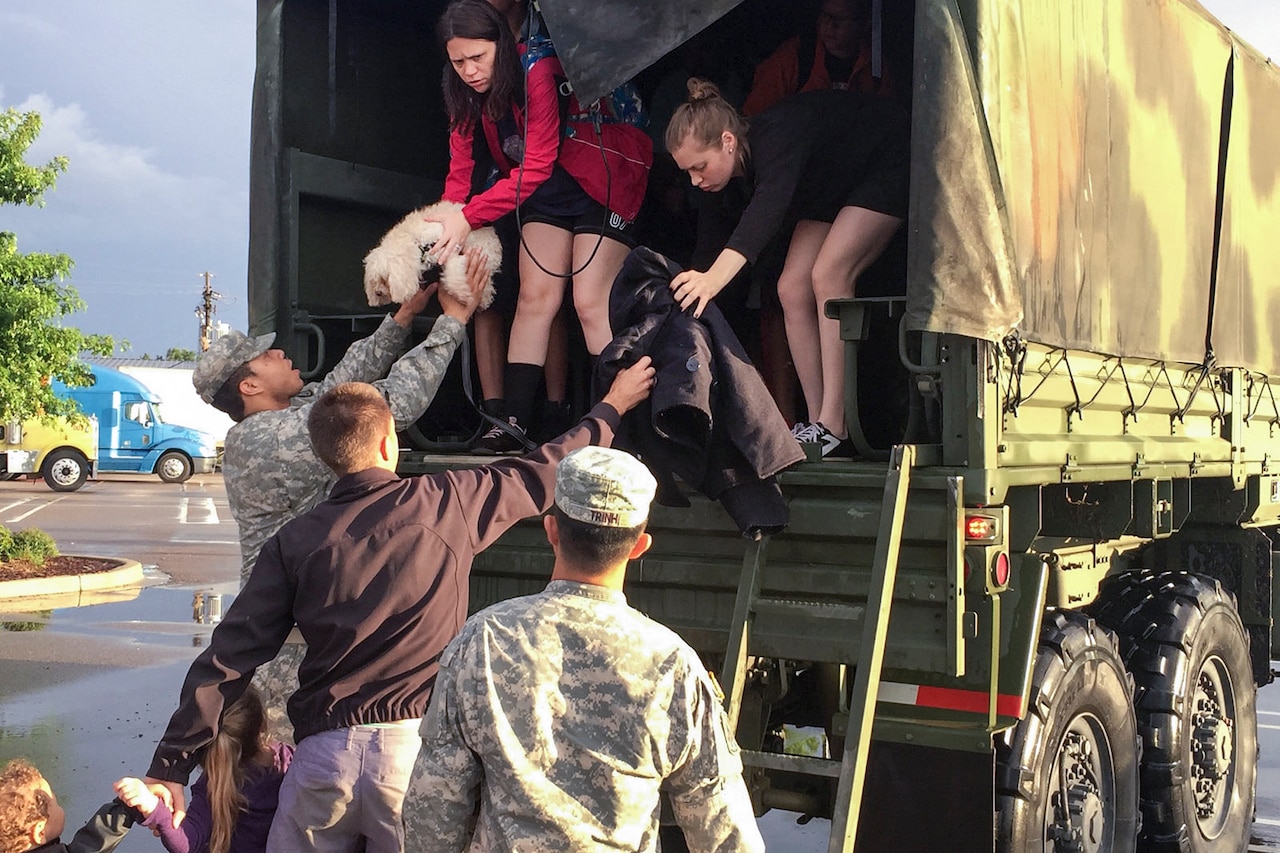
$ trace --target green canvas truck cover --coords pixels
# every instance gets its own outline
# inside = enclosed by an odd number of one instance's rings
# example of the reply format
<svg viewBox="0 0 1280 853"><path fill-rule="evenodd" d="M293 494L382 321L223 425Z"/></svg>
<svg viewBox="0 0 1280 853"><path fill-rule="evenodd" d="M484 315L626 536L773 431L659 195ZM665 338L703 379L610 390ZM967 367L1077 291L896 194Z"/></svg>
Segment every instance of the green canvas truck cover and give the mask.
<svg viewBox="0 0 1280 853"><path fill-rule="evenodd" d="M931 0L917 4L908 319L913 328L998 340L1011 329L1040 343L1117 355L1200 363L1211 350L1219 364L1275 373L1280 366L1268 329L1280 296L1274 286L1280 209L1275 203L1280 151L1274 143L1280 118L1280 78L1276 69L1193 2L1047 3L1019 0Z"/></svg>
<svg viewBox="0 0 1280 853"><path fill-rule="evenodd" d="M914 11L912 186L908 233L908 327L999 341L1011 331L1048 345L1120 356L1200 364L1212 353L1218 364L1276 374L1280 363L1269 329L1280 295L1271 280L1280 266L1280 204L1275 203L1280 174L1280 77L1275 68L1191 0L1049 3L1038 0L916 0ZM443 3L311 4L288 0L259 0L259 63L254 98L249 313L254 331L288 330L291 312L368 315L358 284L360 257L403 212L438 195L447 168L446 129L438 91L441 69L432 29ZM584 98L608 91L734 9L738 0L543 0L541 7L571 81ZM903 0L884 0L886 12L901 11Z"/></svg>

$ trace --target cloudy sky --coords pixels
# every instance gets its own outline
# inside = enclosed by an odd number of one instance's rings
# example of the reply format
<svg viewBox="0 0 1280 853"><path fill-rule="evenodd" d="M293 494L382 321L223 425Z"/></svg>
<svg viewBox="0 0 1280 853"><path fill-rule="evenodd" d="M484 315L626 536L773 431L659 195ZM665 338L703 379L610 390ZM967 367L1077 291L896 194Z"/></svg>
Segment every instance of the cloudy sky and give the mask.
<svg viewBox="0 0 1280 853"><path fill-rule="evenodd" d="M72 161L43 209L0 208L0 229L17 232L20 251L64 252L76 260L71 282L89 305L71 321L82 328L130 340L132 355L159 354L172 346L197 348L196 316L205 270L214 273L213 287L226 297L218 304L218 318L242 329L247 326L246 270L247 266L249 123L254 57L255 0L3 0L0 4L0 106L39 111L45 128L28 159L35 164L61 153ZM1275 0L1201 0L1206 8L1268 55L1280 57L1280 3Z"/></svg>

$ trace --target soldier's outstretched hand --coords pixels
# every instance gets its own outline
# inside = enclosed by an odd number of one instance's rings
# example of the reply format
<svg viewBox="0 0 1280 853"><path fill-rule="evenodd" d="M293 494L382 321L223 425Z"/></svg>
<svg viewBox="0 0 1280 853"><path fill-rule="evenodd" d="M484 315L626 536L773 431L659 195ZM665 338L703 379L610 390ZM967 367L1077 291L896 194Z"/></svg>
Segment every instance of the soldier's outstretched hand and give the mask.
<svg viewBox="0 0 1280 853"><path fill-rule="evenodd" d="M413 318L428 306L431 296L435 294L438 286L436 283L432 283L417 291L414 295L404 301L394 315L394 320L403 327L407 328L411 326Z"/></svg>
<svg viewBox="0 0 1280 853"><path fill-rule="evenodd" d="M469 300L465 304L443 288L439 288L438 295L443 313L465 324L476 311L489 276L489 268L487 259L479 249L473 246L466 249L465 254L467 261L466 269Z"/></svg>
<svg viewBox="0 0 1280 853"><path fill-rule="evenodd" d="M656 381L656 372L648 355L641 357L635 364L619 372L615 377L610 389L603 398L603 402L609 403L621 414L625 414L649 396Z"/></svg>

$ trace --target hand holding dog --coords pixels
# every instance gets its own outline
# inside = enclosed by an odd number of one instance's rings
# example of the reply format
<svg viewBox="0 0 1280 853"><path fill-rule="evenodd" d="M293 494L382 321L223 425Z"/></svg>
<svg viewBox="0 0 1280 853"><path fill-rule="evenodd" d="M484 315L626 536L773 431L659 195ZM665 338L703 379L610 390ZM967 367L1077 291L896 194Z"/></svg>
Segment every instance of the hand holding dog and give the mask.
<svg viewBox="0 0 1280 853"><path fill-rule="evenodd" d="M438 288L438 283L431 283L403 302L393 316L394 321L404 328L409 328L415 316L425 310L430 300L431 296L435 294Z"/></svg>
<svg viewBox="0 0 1280 853"><path fill-rule="evenodd" d="M444 314L466 324L475 312L481 301L480 297L488 281L488 262L483 252L477 247L470 247L465 252L467 264L466 270L469 299L465 304L443 288L438 291L439 300Z"/></svg>
<svg viewBox="0 0 1280 853"><path fill-rule="evenodd" d="M437 264L443 265L462 245L471 233L472 228L460 209L443 213L439 218L425 220L429 222L438 222L442 228L442 233L435 245L433 255Z"/></svg>

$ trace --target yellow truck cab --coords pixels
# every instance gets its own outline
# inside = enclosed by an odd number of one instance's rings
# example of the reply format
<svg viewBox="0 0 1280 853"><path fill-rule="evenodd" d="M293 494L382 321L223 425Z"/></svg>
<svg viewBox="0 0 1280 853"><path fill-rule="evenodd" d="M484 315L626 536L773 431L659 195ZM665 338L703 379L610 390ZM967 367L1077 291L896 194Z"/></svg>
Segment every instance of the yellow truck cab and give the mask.
<svg viewBox="0 0 1280 853"><path fill-rule="evenodd" d="M9 480L20 475L40 475L51 489L64 492L75 491L96 473L98 454L98 421L91 417L84 426L74 425L63 417L46 421L38 418L0 423L0 476Z"/></svg>

